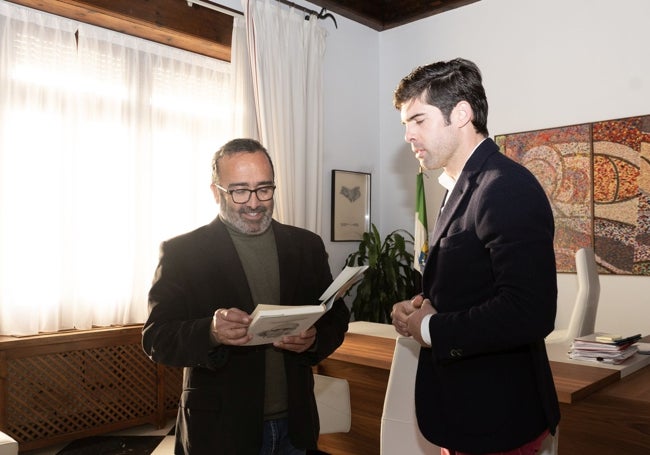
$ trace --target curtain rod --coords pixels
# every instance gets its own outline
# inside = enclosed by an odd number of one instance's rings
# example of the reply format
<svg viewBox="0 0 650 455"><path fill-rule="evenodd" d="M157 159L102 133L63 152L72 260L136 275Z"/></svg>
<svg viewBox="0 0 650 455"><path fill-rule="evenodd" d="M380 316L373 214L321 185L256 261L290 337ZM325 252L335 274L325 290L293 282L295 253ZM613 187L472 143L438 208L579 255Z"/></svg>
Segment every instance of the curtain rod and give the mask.
<svg viewBox="0 0 650 455"><path fill-rule="evenodd" d="M308 14L304 19L308 19L310 15L314 15L319 19L324 19L331 18L336 28L338 28L336 18L323 7L320 12L298 5L288 0L275 0L279 2ZM190 8L194 4L223 13L234 17L243 15L243 13L221 7L211 2L206 2L202 0L187 0L187 4Z"/></svg>
<svg viewBox="0 0 650 455"><path fill-rule="evenodd" d="M243 16L243 13L237 11L224 8L212 3L205 2L201 0L187 0L188 7L192 7L194 4L216 11L229 15L233 17L238 16Z"/></svg>

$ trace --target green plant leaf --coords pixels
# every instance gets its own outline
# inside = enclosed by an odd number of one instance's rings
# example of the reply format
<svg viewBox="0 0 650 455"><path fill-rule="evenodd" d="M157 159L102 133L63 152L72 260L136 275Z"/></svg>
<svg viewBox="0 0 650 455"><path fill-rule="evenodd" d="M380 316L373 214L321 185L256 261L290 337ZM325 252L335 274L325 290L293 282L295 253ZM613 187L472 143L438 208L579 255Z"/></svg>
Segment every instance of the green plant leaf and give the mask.
<svg viewBox="0 0 650 455"><path fill-rule="evenodd" d="M358 250L347 257L345 265L368 265L369 267L361 281L345 295L350 295L352 289L356 290L356 294L352 303L352 313L355 320L364 320L374 322L390 323L390 314L393 304L401 300L409 299L420 290L420 273L412 269L413 259L413 235L404 230L395 230L382 239L376 226L372 223L370 231L363 234Z"/></svg>

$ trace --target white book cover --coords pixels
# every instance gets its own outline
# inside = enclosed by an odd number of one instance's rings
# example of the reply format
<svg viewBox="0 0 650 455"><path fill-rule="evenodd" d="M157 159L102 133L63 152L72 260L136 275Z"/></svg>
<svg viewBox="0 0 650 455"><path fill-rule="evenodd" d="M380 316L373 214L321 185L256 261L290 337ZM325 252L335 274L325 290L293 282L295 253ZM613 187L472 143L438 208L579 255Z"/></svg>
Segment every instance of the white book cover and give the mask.
<svg viewBox="0 0 650 455"><path fill-rule="evenodd" d="M281 339L282 337L297 335L311 327L325 312L325 304L315 305L287 306L283 305L269 305L259 304L255 309L251 315L253 319L248 329L248 333L254 336L246 345L252 345L269 344Z"/></svg>

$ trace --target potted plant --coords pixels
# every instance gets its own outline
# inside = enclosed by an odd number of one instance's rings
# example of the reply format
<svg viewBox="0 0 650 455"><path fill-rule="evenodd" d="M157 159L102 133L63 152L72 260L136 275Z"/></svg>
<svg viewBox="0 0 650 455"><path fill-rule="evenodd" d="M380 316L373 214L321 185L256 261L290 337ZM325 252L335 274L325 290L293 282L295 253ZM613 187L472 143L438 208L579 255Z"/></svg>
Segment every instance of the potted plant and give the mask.
<svg viewBox="0 0 650 455"><path fill-rule="evenodd" d="M360 243L357 251L349 255L346 260L346 265L352 266L369 265L363 277L346 295L350 294L352 289L356 289L356 294L353 301L351 310L354 320L361 320L373 322L387 323L391 322L390 314L393 304L402 300L409 299L419 292L421 288L421 276L419 272L413 269L413 236L408 232L401 229L393 231L382 241L376 226L372 223L370 232L365 232Z"/></svg>

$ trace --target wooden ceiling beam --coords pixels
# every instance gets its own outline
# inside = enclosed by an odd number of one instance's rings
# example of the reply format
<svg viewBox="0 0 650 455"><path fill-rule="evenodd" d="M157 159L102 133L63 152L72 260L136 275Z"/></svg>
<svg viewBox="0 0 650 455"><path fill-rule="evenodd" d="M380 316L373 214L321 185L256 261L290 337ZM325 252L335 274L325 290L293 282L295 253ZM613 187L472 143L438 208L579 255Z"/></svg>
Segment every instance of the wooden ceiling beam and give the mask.
<svg viewBox="0 0 650 455"><path fill-rule="evenodd" d="M191 7L183 0L60 0L9 0L14 3L112 30L226 61L230 61L233 17L224 13L195 5Z"/></svg>
<svg viewBox="0 0 650 455"><path fill-rule="evenodd" d="M428 1L416 0L309 0L315 4L325 8L331 12L336 13L378 31L386 30L437 14L476 2L481 0L432 0Z"/></svg>

